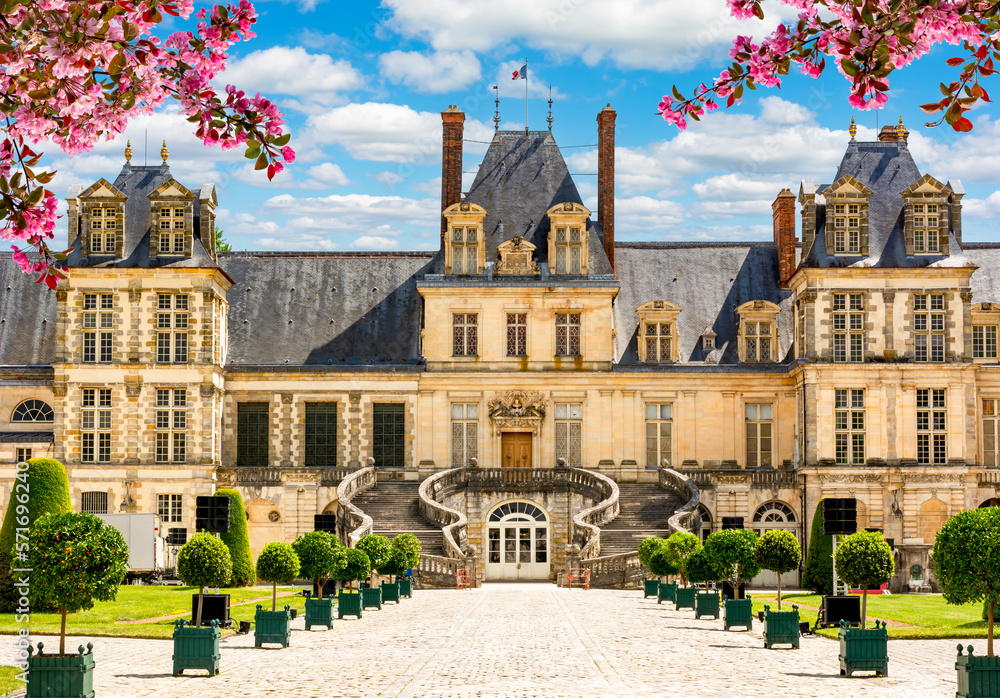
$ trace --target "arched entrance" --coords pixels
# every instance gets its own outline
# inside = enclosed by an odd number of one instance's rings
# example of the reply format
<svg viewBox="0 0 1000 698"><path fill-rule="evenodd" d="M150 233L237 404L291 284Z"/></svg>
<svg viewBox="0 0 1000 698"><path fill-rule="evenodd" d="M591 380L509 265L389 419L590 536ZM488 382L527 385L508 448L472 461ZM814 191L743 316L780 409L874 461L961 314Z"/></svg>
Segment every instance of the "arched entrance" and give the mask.
<svg viewBox="0 0 1000 698"><path fill-rule="evenodd" d="M798 537L798 527L795 514L792 508L784 502L772 501L759 506L753 515L751 527L759 536L769 530L780 529L789 531ZM770 570L762 570L753 580L754 586L763 587L775 587L778 582L778 575ZM787 588L798 584L798 568L781 575L781 586Z"/></svg>
<svg viewBox="0 0 1000 698"><path fill-rule="evenodd" d="M549 517L540 507L531 502L520 500L510 500L493 507L487 518L486 527L487 542L485 575L488 580L548 579L551 567L549 551Z"/></svg>

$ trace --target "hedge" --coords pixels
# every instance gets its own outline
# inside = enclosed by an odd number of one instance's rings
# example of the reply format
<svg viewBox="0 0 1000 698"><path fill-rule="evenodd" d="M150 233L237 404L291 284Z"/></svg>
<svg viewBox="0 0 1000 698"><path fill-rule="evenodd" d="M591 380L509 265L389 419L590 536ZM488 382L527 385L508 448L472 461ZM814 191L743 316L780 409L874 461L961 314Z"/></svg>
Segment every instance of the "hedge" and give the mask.
<svg viewBox="0 0 1000 698"><path fill-rule="evenodd" d="M229 549L232 561L232 578L230 586L235 587L242 587L253 586L256 581L254 562L250 546L248 530L247 515L242 497L239 492L233 489L219 489L214 496L227 496L230 500L230 507L231 519L229 532L221 534L221 539Z"/></svg>

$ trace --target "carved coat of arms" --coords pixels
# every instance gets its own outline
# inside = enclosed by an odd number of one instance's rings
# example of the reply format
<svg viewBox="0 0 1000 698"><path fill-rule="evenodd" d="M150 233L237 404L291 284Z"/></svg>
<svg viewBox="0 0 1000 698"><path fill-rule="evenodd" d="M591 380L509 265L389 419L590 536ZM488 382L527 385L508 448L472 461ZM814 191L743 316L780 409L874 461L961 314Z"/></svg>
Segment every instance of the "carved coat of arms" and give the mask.
<svg viewBox="0 0 1000 698"><path fill-rule="evenodd" d="M487 411L494 428L495 433L504 428L528 427L536 434L546 412L546 402L544 397L540 392L516 390L496 393L487 403Z"/></svg>

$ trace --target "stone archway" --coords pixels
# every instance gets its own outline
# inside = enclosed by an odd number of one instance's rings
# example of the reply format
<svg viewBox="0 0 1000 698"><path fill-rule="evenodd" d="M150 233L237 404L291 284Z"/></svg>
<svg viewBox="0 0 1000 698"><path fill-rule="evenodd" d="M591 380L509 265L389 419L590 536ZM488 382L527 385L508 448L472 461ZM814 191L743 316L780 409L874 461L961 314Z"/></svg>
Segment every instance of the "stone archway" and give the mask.
<svg viewBox="0 0 1000 698"><path fill-rule="evenodd" d="M918 537L922 538L925 544L933 544L937 533L943 525L948 520L948 507L946 503L934 497L925 501L921 506L918 521Z"/></svg>
<svg viewBox="0 0 1000 698"><path fill-rule="evenodd" d="M1000 507L1000 498L995 497L986 500L979 505L978 508Z"/></svg>

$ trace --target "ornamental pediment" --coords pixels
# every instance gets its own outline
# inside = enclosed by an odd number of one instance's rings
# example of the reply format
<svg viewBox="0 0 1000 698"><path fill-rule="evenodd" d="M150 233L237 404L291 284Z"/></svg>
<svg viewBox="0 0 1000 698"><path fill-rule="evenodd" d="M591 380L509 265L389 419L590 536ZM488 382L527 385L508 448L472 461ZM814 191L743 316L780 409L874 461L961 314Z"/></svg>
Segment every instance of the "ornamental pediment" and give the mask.
<svg viewBox="0 0 1000 698"><path fill-rule="evenodd" d="M539 273L539 267L534 257L536 246L519 236L514 236L511 240L507 240L498 246L499 259L494 268L494 274L521 275L535 275Z"/></svg>
<svg viewBox="0 0 1000 698"><path fill-rule="evenodd" d="M493 426L494 434L506 428L530 428L536 435L546 413L546 400L540 392L515 390L495 393L487 403L487 412Z"/></svg>

